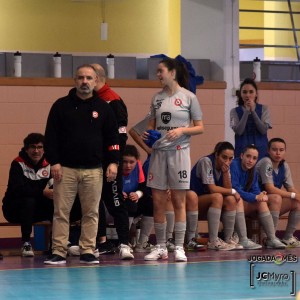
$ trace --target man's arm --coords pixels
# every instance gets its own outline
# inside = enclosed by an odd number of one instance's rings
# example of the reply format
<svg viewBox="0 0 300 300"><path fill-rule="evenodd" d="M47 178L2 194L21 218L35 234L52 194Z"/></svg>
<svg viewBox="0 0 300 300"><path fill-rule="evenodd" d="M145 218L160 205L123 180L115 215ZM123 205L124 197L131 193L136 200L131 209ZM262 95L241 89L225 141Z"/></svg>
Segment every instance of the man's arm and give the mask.
<svg viewBox="0 0 300 300"><path fill-rule="evenodd" d="M111 107L116 117L117 125L118 123L118 128L120 143L120 150L122 154L124 150L126 145L127 139L127 128L126 128L128 124L128 115L127 108L123 100L121 99L117 99L119 100L114 100L109 103L110 107Z"/></svg>

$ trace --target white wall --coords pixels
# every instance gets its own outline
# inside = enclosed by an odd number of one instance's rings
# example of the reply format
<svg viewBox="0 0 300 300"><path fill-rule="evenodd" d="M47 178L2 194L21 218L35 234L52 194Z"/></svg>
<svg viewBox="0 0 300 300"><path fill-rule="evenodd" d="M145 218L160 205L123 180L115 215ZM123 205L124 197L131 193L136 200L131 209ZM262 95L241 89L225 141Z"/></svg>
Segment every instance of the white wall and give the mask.
<svg viewBox="0 0 300 300"><path fill-rule="evenodd" d="M223 64L223 34L224 20L223 4L224 0L181 0L181 51L183 56L189 58L201 58L206 59L208 58L215 64L212 71L212 80L223 80L223 71L221 67Z"/></svg>
<svg viewBox="0 0 300 300"><path fill-rule="evenodd" d="M236 104L235 90L239 88L239 80L240 76L239 71L239 0L181 0L181 51L183 56L187 58L207 58L211 60L211 79L217 81L227 81L227 88L225 92L225 122L224 135L226 140L233 142L233 132L229 127L229 112Z"/></svg>

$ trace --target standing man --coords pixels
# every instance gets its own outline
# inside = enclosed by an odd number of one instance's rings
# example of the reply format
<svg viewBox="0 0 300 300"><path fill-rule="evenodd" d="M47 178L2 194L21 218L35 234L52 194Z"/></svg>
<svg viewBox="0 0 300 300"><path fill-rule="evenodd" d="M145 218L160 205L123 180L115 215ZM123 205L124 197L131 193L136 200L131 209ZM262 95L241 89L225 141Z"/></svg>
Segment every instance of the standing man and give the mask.
<svg viewBox="0 0 300 300"><path fill-rule="evenodd" d="M97 242L98 242L97 246L100 254L109 253L113 252L112 244L106 241L106 224L104 203L109 213L113 216L120 245L119 248L119 255L121 259L133 259L134 257L129 246L129 227L128 214L123 197L122 163L120 163L116 179L110 182L106 182L104 181L102 193L102 199L104 202L100 203L100 216L98 229ZM112 90L106 82L106 74L104 68L98 64L92 64L96 71L98 79L95 89L99 98L107 102L114 112L118 125L119 138L120 144L120 156L121 158L126 145L127 137L126 127L128 124L128 115L126 105L118 94ZM105 163L103 167L107 167Z"/></svg>
<svg viewBox="0 0 300 300"><path fill-rule="evenodd" d="M83 65L77 68L75 78L75 88L71 89L68 95L59 99L53 104L48 117L46 128L46 156L51 166L51 173L54 179L54 215L53 222L52 255L46 260L44 264L65 264L68 245L70 212L77 193L79 196L82 210L81 233L79 241L80 251L80 262L90 264L99 263L94 254L98 224L98 211L102 188L103 172L105 172L105 180L112 181L116 179L119 160L119 143L117 125L113 112L107 103L99 99L94 91L97 80L95 69L90 65ZM107 169L103 171L102 165L104 153L106 153Z"/></svg>

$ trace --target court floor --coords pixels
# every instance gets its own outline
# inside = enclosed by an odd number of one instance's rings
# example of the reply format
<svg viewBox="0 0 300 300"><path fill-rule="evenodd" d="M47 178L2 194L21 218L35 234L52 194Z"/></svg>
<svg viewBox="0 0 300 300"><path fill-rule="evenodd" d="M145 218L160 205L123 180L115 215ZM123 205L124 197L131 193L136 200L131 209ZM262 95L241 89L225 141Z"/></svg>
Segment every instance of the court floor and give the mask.
<svg viewBox="0 0 300 300"><path fill-rule="evenodd" d="M5 257L0 263L0 299L110 299L185 299L202 299L229 299L233 300L250 299L264 300L269 299L295 299L296 291L300 289L300 270L298 261L300 249L289 249L282 251L277 250L235 251L211 251L191 252L187 253L189 263L174 263L172 252L167 261L147 262L143 260L144 254L136 253L133 261L120 261L117 254L100 256L100 261L99 265L88 266L80 264L78 257L69 257L65 266L47 266L43 264L45 257L41 255L33 258L22 258L18 256Z"/></svg>

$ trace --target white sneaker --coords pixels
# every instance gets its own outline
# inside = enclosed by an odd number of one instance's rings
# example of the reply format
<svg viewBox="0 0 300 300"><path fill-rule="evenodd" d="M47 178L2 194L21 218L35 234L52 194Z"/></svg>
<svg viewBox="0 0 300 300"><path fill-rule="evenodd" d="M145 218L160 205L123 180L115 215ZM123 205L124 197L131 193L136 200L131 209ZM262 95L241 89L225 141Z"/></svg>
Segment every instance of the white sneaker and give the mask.
<svg viewBox="0 0 300 300"><path fill-rule="evenodd" d="M257 250L262 248L262 245L256 243L249 239L247 239L243 241L240 241L239 245L240 243L244 248L246 250Z"/></svg>
<svg viewBox="0 0 300 300"><path fill-rule="evenodd" d="M135 248L135 252L139 253L143 253L146 252L150 253L151 251L154 247L154 245L153 245L148 241L147 241L143 243L142 244L138 243Z"/></svg>
<svg viewBox="0 0 300 300"><path fill-rule="evenodd" d="M99 258L100 254L98 249L95 249L94 252L94 256L97 258Z"/></svg>
<svg viewBox="0 0 300 300"><path fill-rule="evenodd" d="M187 256L186 258L185 252L183 248L184 247L176 246L175 249L174 253L175 255L175 262L186 262L187 260Z"/></svg>
<svg viewBox="0 0 300 300"><path fill-rule="evenodd" d="M231 237L230 239L225 241L226 243L235 247L235 250L241 250L245 248L240 244L238 243Z"/></svg>
<svg viewBox="0 0 300 300"><path fill-rule="evenodd" d="M80 256L80 250L79 246L75 245L74 246L70 246L68 249L67 254L70 256ZM96 249L94 251L94 256L97 258L99 258L100 254L99 255L99 251L100 250Z"/></svg>
<svg viewBox="0 0 300 300"><path fill-rule="evenodd" d="M272 240L268 239L266 241L266 248L271 249L285 249L286 247L286 245L281 242L278 238L276 238Z"/></svg>
<svg viewBox="0 0 300 300"><path fill-rule="evenodd" d="M30 243L29 242L25 242L23 245L21 252L22 257L34 257L34 254L33 249Z"/></svg>
<svg viewBox="0 0 300 300"><path fill-rule="evenodd" d="M161 246L160 245L156 245L153 250L149 254L144 257L144 260L149 261L155 261L161 259L168 259L168 250L165 248L161 248Z"/></svg>
<svg viewBox="0 0 300 300"><path fill-rule="evenodd" d="M67 254L70 256L80 256L80 249L78 245L73 245L75 246L70 246L68 249Z"/></svg>
<svg viewBox="0 0 300 300"><path fill-rule="evenodd" d="M218 238L217 239L211 242L209 240L207 245L208 247L208 249L215 250L228 251L236 249L234 245L229 244L225 243L222 239Z"/></svg>
<svg viewBox="0 0 300 300"><path fill-rule="evenodd" d="M130 246L124 244L120 244L119 249L119 255L120 259L125 260L129 260L134 259L134 257L132 253L132 248L131 250Z"/></svg>
<svg viewBox="0 0 300 300"><path fill-rule="evenodd" d="M300 242L297 237L293 236L291 238L287 239L282 239L281 241L289 248L296 248L300 247Z"/></svg>

